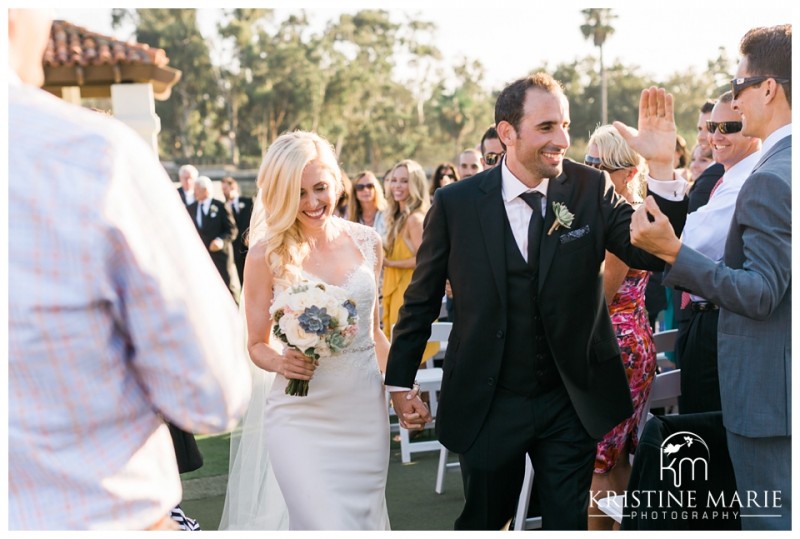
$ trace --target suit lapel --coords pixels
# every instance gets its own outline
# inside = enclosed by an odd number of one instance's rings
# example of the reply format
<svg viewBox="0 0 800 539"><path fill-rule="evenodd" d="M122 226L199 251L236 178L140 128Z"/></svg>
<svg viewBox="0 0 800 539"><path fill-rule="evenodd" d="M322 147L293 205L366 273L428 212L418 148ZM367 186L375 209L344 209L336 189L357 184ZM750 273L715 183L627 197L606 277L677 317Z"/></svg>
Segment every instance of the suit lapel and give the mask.
<svg viewBox="0 0 800 539"><path fill-rule="evenodd" d="M560 241L559 238L564 229L560 227L548 236L548 232L555 221L555 215L552 208L554 202L559 202L566 205L569 209L569 200L571 193L571 189L567 182L567 176L563 171L562 174L550 181L548 185L547 201L544 219L544 226L542 238L540 244L540 256L538 284L540 291L545 280Z"/></svg>
<svg viewBox="0 0 800 539"><path fill-rule="evenodd" d="M503 238L505 234L504 227L504 217L505 209L502 197L502 184L499 165L480 182L479 187L483 194L478 199L478 224L481 229L488 259L503 309L507 309L507 283L504 244Z"/></svg>

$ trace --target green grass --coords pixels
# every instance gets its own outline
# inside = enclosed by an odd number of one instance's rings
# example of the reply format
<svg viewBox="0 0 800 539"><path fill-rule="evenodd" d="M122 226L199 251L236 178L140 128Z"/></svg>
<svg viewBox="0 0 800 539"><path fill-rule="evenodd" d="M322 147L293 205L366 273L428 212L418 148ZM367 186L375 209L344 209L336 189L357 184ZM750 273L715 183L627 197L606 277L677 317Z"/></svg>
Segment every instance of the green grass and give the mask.
<svg viewBox="0 0 800 539"><path fill-rule="evenodd" d="M182 480L194 479L213 476L224 475L228 473L229 455L230 433L220 435L197 435L195 436L202 455L204 463L202 467L192 472L181 475Z"/></svg>
<svg viewBox="0 0 800 539"><path fill-rule="evenodd" d="M413 453L411 464L402 464L400 457L399 443L392 441L386 496L392 530L452 530L453 523L463 507L463 490L460 473L456 471L447 471L445 478L445 491L440 496L434 492L434 488L439 456L438 452ZM197 436L197 441L204 458L204 466L198 470L181 476L182 480L186 480L226 475L228 470L229 450L229 434L214 436ZM203 530L214 530L218 528L224 502L224 496L215 495L197 499L184 501L181 505L188 516L198 519Z"/></svg>

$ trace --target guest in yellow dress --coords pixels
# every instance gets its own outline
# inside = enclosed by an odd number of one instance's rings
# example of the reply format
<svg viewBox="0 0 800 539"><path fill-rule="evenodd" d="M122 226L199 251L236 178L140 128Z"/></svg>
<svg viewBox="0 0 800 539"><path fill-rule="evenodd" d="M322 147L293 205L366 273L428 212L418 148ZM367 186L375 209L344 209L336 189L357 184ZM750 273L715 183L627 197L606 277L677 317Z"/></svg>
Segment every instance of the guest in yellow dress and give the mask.
<svg viewBox="0 0 800 539"><path fill-rule="evenodd" d="M420 164L412 160L403 160L395 165L389 175L387 196L388 206L385 218L386 228L383 287L383 332L391 339L392 326L397 322L404 294L411 280L416 263L416 253L422 240L423 221L430 204L428 195L429 189L428 182L424 171ZM439 343L431 343L426 346L421 362L427 361L439 351Z"/></svg>

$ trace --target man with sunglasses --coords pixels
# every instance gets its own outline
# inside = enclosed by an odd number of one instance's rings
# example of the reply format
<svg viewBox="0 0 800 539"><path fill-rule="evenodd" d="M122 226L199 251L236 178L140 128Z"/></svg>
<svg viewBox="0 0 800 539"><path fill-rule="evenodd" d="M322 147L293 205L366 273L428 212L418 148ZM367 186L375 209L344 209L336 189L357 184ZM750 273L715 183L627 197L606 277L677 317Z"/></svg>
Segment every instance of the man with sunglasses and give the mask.
<svg viewBox="0 0 800 539"><path fill-rule="evenodd" d="M480 144L481 160L484 170L493 168L498 165L504 153L503 147L494 124L487 129L482 138Z"/></svg>
<svg viewBox="0 0 800 539"><path fill-rule="evenodd" d="M742 506L742 529L791 529L791 165L791 24L767 28L755 28L746 33L740 44L741 60L731 84L733 110L740 114L742 135L756 137L764 141L758 161L740 190L721 262L717 262L683 243L675 237L658 208L650 201L633 216L632 242L673 265L664 282L685 287L719 306L719 378L723 420L740 499L747 500L748 495L768 492L777 497L765 508L747 504ZM646 213L653 215L654 221L650 222Z"/></svg>
<svg viewBox="0 0 800 539"><path fill-rule="evenodd" d="M725 244L739 191L758 160L761 143L759 138L743 136L741 116L731 108L732 92L728 91L719 98L707 122L707 128L715 161L724 167L725 172L712 189L708 203L688 215L681 239L684 244L716 262L723 260ZM681 393L679 409L682 414L721 410L720 394L717 361L717 335L719 311L717 305L698 295L679 291L682 301L681 306L687 309L689 315L686 321L680 324L676 348L676 358L681 370Z"/></svg>

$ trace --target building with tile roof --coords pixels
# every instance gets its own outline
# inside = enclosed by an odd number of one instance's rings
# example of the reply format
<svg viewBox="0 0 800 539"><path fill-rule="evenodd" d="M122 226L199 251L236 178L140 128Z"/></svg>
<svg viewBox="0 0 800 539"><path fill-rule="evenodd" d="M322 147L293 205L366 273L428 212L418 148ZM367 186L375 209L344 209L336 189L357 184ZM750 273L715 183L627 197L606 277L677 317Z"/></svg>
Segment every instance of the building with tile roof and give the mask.
<svg viewBox="0 0 800 539"><path fill-rule="evenodd" d="M82 98L111 98L113 115L132 127L157 149L156 136L160 128L160 121L155 114L154 99L165 100L169 98L172 86L180 80L181 71L168 66L169 60L164 50L143 44L126 42L94 32L63 20L55 20L52 25L50 39L43 58L45 78L44 89L68 101L79 104Z"/></svg>

